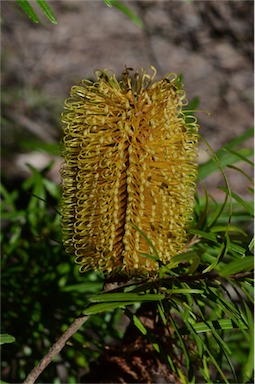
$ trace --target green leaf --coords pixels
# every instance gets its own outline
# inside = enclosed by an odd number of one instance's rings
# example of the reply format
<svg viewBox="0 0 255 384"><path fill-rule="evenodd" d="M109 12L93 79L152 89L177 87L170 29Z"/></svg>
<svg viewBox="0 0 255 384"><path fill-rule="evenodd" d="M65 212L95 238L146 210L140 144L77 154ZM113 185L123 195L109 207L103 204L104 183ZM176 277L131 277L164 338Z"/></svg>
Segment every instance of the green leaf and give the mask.
<svg viewBox="0 0 255 384"><path fill-rule="evenodd" d="M186 366L188 371L189 371L190 365L190 361L189 352L183 339L179 331L179 327L177 323L176 323L174 318L169 311L169 319L170 323L172 326L174 330L176 336L179 341L180 344L184 355L185 356ZM177 312L179 312L178 310Z"/></svg>
<svg viewBox="0 0 255 384"><path fill-rule="evenodd" d="M32 7L27 0L17 0L17 2L24 11L28 16L34 23L39 23L39 20L36 13L35 12Z"/></svg>
<svg viewBox="0 0 255 384"><path fill-rule="evenodd" d="M104 0L105 4L110 7L114 6L116 8L122 12L132 20L138 27L143 28L144 26L142 21L133 11L118 0Z"/></svg>
<svg viewBox="0 0 255 384"><path fill-rule="evenodd" d="M53 24L57 24L57 20L53 12L50 7L45 0L36 0L37 3L42 10L46 16Z"/></svg>
<svg viewBox="0 0 255 384"><path fill-rule="evenodd" d="M89 281L87 282L69 285L64 285L66 286L61 287L61 291L64 292L74 292L85 293L90 292L88 293L97 292L101 289L102 289L102 283L100 282L89 282Z"/></svg>
<svg viewBox="0 0 255 384"><path fill-rule="evenodd" d="M152 255L150 255L150 258L155 258L155 260L159 260L159 256L157 251L155 247L151 241L142 230L133 223L131 221L131 224L141 235L149 245L153 251L155 255L155 257ZM142 256L144 256L147 254L142 254ZM147 256L148 258L148 255Z"/></svg>
<svg viewBox="0 0 255 384"><path fill-rule="evenodd" d="M246 177L253 186L253 181L252 177L249 176L245 171L241 169L236 166L232 165L228 165L227 167L236 171L240 173ZM248 188L248 189L253 195L253 191L250 189L252 188Z"/></svg>
<svg viewBox="0 0 255 384"><path fill-rule="evenodd" d="M147 334L147 330L143 324L140 320L136 315L132 314L132 319L134 324L145 337Z"/></svg>
<svg viewBox="0 0 255 384"><path fill-rule="evenodd" d="M231 351L228 345L224 340L223 334L221 332L217 332L213 326L213 322L209 322L207 318L208 317L204 312L200 306L198 304L198 308L201 318L202 318L204 323L210 328L210 332L212 336L217 344L217 347L219 347L221 351L221 353L223 353L234 376L235 378L235 372L232 363L229 358ZM213 363L217 368L223 379L224 379L225 376L223 372L222 367L221 358L220 361L214 359ZM209 347L207 350L207 346L204 346L211 357L211 353L209 351ZM227 379L225 383L228 383ZM218 291L217 294L219 294Z"/></svg>
<svg viewBox="0 0 255 384"><path fill-rule="evenodd" d="M223 243L222 243L217 256L212 264L207 267L203 272L204 273L210 272L211 270L215 268L218 263L222 260L227 253L229 248L230 240L229 241L229 236L225 236L224 239Z"/></svg>
<svg viewBox="0 0 255 384"><path fill-rule="evenodd" d="M203 362L203 368L204 369L200 368L200 371L203 376L207 381L209 383L211 383L209 368L207 364L208 360L207 353L211 358L211 362L214 364L218 371L222 376L225 382L228 383L225 378L220 366L208 347L208 339L205 338L200 336L195 329L194 326L193 322L185 321L187 328L186 330L184 327L180 330L180 333L185 334L189 334L190 333L193 337L196 344L199 355Z"/></svg>
<svg viewBox="0 0 255 384"><path fill-rule="evenodd" d="M140 320L137 316L127 309L126 309L125 313L137 328L143 335L147 337L147 338L151 343L157 352L160 352L160 348L155 336L148 331Z"/></svg>
<svg viewBox="0 0 255 384"><path fill-rule="evenodd" d="M248 246L248 247L251 252L254 248L254 237L253 237Z"/></svg>
<svg viewBox="0 0 255 384"><path fill-rule="evenodd" d="M215 152L215 156L216 156L223 166L232 165L240 160L240 156L247 158L251 157L253 154L253 149L243 148L238 151L238 156L234 153L227 152L226 149L228 150L234 148L234 147L244 143L249 138L253 137L254 131L252 127L243 134L232 140L228 143L222 148ZM203 180L212 173L218 170L219 168L217 164L214 159L210 159L205 163L199 166L198 176L199 180Z"/></svg>
<svg viewBox="0 0 255 384"><path fill-rule="evenodd" d="M83 312L84 315L89 315L98 313L111 310L122 307L126 307L128 305L132 305L136 303L148 301L156 301L164 299L166 297L162 294L145 294L123 293L107 293L94 296L90 299L91 303L96 302L99 304L89 305Z"/></svg>
<svg viewBox="0 0 255 384"><path fill-rule="evenodd" d="M254 367L254 321L253 317L249 308L245 302L243 302L245 307L246 313L247 318L248 322L249 335L250 341L250 349L246 365L245 366L244 375L245 373L246 379L246 380L250 380L252 378Z"/></svg>
<svg viewBox="0 0 255 384"><path fill-rule="evenodd" d="M13 335L5 334L0 334L0 345L7 344L7 343L11 343L15 342L15 337L11 336Z"/></svg>
<svg viewBox="0 0 255 384"><path fill-rule="evenodd" d="M170 262L170 263L163 267L162 266L162 270L167 269L172 269L176 268L179 264L185 262L195 260L197 259L197 253L195 252L187 252L173 257Z"/></svg>
<svg viewBox="0 0 255 384"><path fill-rule="evenodd" d="M126 301L135 303L136 302L153 301L162 300L166 297L162 294L146 294L126 293L105 293L98 295L94 296L89 300L92 302L120 302L118 301L126 302Z"/></svg>
<svg viewBox="0 0 255 384"><path fill-rule="evenodd" d="M36 13L33 8L30 4L28 0L17 0L17 2L19 5L33 22L35 23L39 23L39 19ZM53 12L50 7L46 1L47 0L36 0L36 1L38 5L42 10L46 16L53 24L57 24L57 20Z"/></svg>
<svg viewBox="0 0 255 384"><path fill-rule="evenodd" d="M236 324L235 325L231 319L221 319L219 320L211 321L194 323L192 320L192 325L196 332L199 333L206 332L210 332L213 327L216 330L220 329L223 330L227 330L235 328L239 329ZM247 326L244 324L242 324L242 329L247 329ZM183 331L184 334L187 332Z"/></svg>
<svg viewBox="0 0 255 384"><path fill-rule="evenodd" d="M25 140L20 142L20 143L22 150L29 151L36 150L41 152L45 152L50 155L59 157L61 154L61 148L59 144L57 143L44 143L39 140L35 140L31 139L29 141Z"/></svg>
<svg viewBox="0 0 255 384"><path fill-rule="evenodd" d="M206 344L204 344L204 348L212 362L213 363L220 374L222 378L226 384L229 384L229 382L224 373L221 366L218 364L217 359L216 360L213 354L212 354L210 350ZM208 382L211 383L211 381Z"/></svg>
<svg viewBox="0 0 255 384"><path fill-rule="evenodd" d="M250 161L248 157L243 155L242 154L239 150L239 152L232 150L229 148L224 148L222 149L226 152L228 152L236 157L241 161L247 162L249 164L253 167L254 167L254 165L252 161Z"/></svg>
<svg viewBox="0 0 255 384"><path fill-rule="evenodd" d="M17 200L18 194L15 190L11 192L8 191L2 183L0 183L0 191L2 202L2 212L6 207L6 210L13 212L17 215L16 211L15 202Z"/></svg>
<svg viewBox="0 0 255 384"><path fill-rule="evenodd" d="M236 253L240 254L242 257L245 256L246 252L246 249L239 245L232 242L232 243L229 244L229 250Z"/></svg>
<svg viewBox="0 0 255 384"><path fill-rule="evenodd" d="M246 232L245 232L239 227L232 225L218 225L211 228L210 227L210 231L213 233L228 232L228 233L233 232L240 233L245 236L247 236Z"/></svg>
<svg viewBox="0 0 255 384"><path fill-rule="evenodd" d="M244 328L247 324L247 322L241 310L233 301L231 302L226 299L222 296L220 296L218 292L214 289L210 287L209 286L207 291L211 293L207 296L207 303L210 299L213 303L217 303L218 308L221 308L223 313L229 317L237 327L241 330L245 329ZM224 287L222 284L222 288L228 295L228 292Z"/></svg>
<svg viewBox="0 0 255 384"><path fill-rule="evenodd" d="M194 96L196 97L193 97L190 101L188 105L183 108L183 113L186 114L192 112L190 111L196 112L196 110L197 110L200 103L200 98L198 96Z"/></svg>
<svg viewBox="0 0 255 384"><path fill-rule="evenodd" d="M97 314L103 312L110 311L117 308L125 308L126 306L134 304L133 300L132 302L107 302L95 304L89 306L81 313L84 315L90 315Z"/></svg>
<svg viewBox="0 0 255 384"><path fill-rule="evenodd" d="M229 276L245 271L252 271L254 266L254 260L253 256L247 256L232 262L226 265L226 266L219 270L220 275L224 277Z"/></svg>
<svg viewBox="0 0 255 384"><path fill-rule="evenodd" d="M196 235L200 237L211 241L215 243L218 243L217 236L214 234L210 233L200 230L191 228L190 230L189 228L189 232L192 234Z"/></svg>
<svg viewBox="0 0 255 384"><path fill-rule="evenodd" d="M141 256L155 261L159 261L158 260L155 256L145 253L142 252L138 254Z"/></svg>
<svg viewBox="0 0 255 384"><path fill-rule="evenodd" d="M233 192L231 192L231 197L234 199L247 210L247 211L253 218L254 212L253 202L251 201L246 201L244 200L239 196L235 193ZM218 188L220 189L227 193L227 189L226 188L222 186Z"/></svg>
<svg viewBox="0 0 255 384"><path fill-rule="evenodd" d="M162 302L159 302L157 306L158 306L159 313L164 325L166 329L168 329L167 320L165 314L165 312L164 307ZM170 354L167 354L167 360L173 372L176 372L176 365L174 363ZM169 330L168 331L169 333Z"/></svg>
<svg viewBox="0 0 255 384"><path fill-rule="evenodd" d="M171 294L185 294L183 295L192 294L200 294L198 293L202 294L204 291L200 289L188 288L177 288L175 289L175 288L168 291Z"/></svg>
<svg viewBox="0 0 255 384"><path fill-rule="evenodd" d="M111 0L104 0L104 2L107 6L111 8L112 7Z"/></svg>
<svg viewBox="0 0 255 384"><path fill-rule="evenodd" d="M45 188L46 191L53 197L57 200L59 198L60 192L59 186L55 183L48 179L44 178L43 180L42 178L42 183Z"/></svg>

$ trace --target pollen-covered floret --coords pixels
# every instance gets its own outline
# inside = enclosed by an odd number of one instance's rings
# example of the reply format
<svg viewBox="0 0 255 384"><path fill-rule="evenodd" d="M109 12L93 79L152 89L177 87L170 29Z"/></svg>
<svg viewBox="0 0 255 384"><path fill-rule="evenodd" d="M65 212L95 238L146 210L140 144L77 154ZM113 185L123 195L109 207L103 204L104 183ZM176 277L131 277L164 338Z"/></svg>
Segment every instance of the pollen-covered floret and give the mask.
<svg viewBox="0 0 255 384"><path fill-rule="evenodd" d="M142 276L154 274L158 271L159 262L148 256L153 255L151 244L156 248L161 263L166 264L177 254L183 250L187 241L187 227L192 219L195 185L197 174L197 159L198 125L196 119L183 113L183 108L187 103L185 92L181 88L177 75L171 73L158 82L153 82L156 72L153 67L153 76L149 76L143 69L132 77L128 68L122 73L122 79L119 83L111 71L96 71L97 81L93 82L85 80L78 86L71 87L71 98L67 99L62 117L64 135L63 140L63 156L64 160L61 171L63 196L62 203L62 224L64 245L67 251L74 254L82 272L90 269L99 270L106 274L122 273L131 276Z"/></svg>

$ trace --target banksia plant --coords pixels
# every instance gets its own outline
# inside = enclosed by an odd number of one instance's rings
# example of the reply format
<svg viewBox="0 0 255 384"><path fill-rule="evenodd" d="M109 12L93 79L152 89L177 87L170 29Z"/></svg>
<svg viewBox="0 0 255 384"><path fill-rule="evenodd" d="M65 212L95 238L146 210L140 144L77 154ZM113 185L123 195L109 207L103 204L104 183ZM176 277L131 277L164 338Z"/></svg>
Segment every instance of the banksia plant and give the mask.
<svg viewBox="0 0 255 384"><path fill-rule="evenodd" d="M117 81L115 75L108 70L96 71L97 80L93 82L86 80L71 89L71 97L66 100L62 116L63 128L63 156L64 160L61 171L63 196L62 203L62 217L63 239L66 252L74 254L81 272L91 269L102 271L105 275L152 276L156 274L160 265L165 265L177 254L185 251L188 239L187 228L192 220L197 164L198 125L195 118L184 113L183 108L187 104L186 95L177 75L172 73L159 81L155 81L156 70L152 67L152 77L142 69L131 76L132 69L128 68L123 71L121 81Z"/></svg>

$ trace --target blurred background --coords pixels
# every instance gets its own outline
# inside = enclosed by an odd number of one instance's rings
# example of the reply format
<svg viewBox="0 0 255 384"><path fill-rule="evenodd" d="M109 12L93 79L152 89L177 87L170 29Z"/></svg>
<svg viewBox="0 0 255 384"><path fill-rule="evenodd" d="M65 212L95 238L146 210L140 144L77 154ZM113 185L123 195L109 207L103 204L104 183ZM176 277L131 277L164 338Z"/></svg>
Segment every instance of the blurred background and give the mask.
<svg viewBox="0 0 255 384"><path fill-rule="evenodd" d="M58 20L58 25L51 24L35 3L33 5L40 18L40 24L34 24L14 1L1 0L1 11L2 75L1 79L2 97L1 133L2 137L2 159L1 163L3 207L2 235L3 267L2 277L3 299L3 333L9 333L17 338L15 343L4 346L2 361L3 379L14 383L20 382L72 320L86 304L89 297L103 288L103 278L94 273L80 275L70 256L64 253L61 243L59 215L56 211L59 199L60 167L61 114L64 101L68 96L72 85L77 84L84 78L95 79L94 69L111 68L119 79L125 67L149 69L150 65L157 67L157 79L170 72L181 74L188 99L199 101L197 117L200 125L200 133L215 151L246 132L253 124L253 1L184 1L123 1L142 21L143 29L136 25L123 13L99 0L84 1L70 0L48 1ZM92 359L96 359L107 343L117 343L123 335L126 324L118 310L112 313L95 316L87 323L85 332L78 332L68 346L42 376L42 382L61 383L77 383L77 377L82 377ZM245 196L248 182L242 173L229 171L231 185L240 195ZM220 174L213 174L207 184L214 197L222 197L217 187L223 178ZM210 155L206 149L200 152L200 163L207 161ZM249 140L245 145L253 146ZM239 359L246 359L244 353Z"/></svg>
<svg viewBox="0 0 255 384"><path fill-rule="evenodd" d="M253 124L253 1L127 1L123 2L140 17L144 25L143 29L139 28L124 14L114 7L110 8L102 1L57 0L49 2L58 20L58 24L54 25L49 22L39 8L35 5L41 20L40 24L32 23L14 1L1 1L2 23L2 160L3 173L6 177L19 178L28 172L26 165L27 161L42 169L48 161L48 154L41 149L36 151L36 142L42 142L48 145L59 142L61 135L60 114L62 110L64 99L68 97L71 86L78 83L85 78L94 79L94 69L111 68L119 78L125 66L136 69L142 67L149 69L150 64L156 67L159 78L172 71L183 75L184 86L189 100L199 96L200 103L198 108L204 111L197 114L201 128L200 132L215 151L229 140L242 133ZM59 182L59 158L54 158L56 163L49 176ZM206 154L202 153L201 161L205 160Z"/></svg>

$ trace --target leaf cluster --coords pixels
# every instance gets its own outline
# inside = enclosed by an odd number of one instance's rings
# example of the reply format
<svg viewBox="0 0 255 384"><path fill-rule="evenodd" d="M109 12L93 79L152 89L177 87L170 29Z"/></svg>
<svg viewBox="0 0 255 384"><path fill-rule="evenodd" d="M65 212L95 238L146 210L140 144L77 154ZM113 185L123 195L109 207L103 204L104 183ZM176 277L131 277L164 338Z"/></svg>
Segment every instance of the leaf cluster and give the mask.
<svg viewBox="0 0 255 384"><path fill-rule="evenodd" d="M11 374L17 383L22 380L57 337L71 323L72 319L81 313L91 316L83 330L77 332L58 358L40 377L45 382L51 382L57 375L57 367L67 361L66 375L70 381L77 381L78 373L101 355L112 341L120 343L125 331L125 316L150 343L162 361L184 382L250 382L253 372L253 319L252 312L253 298L252 271L253 267L251 225L252 202L233 192L227 183L223 188L225 199L220 202L210 197L206 190L196 198L194 225L190 229L190 242L184 252L173 258L169 265L161 266L159 274L156 278L143 281L131 281L106 293L102 293L104 281L102 276L94 272L80 275L72 260L63 251L60 232L60 216L57 208L60 196L59 187L45 177L51 163L42 173L30 166L31 176L13 190L1 185L3 226L2 237L2 260L3 332L10 335L4 335L3 342L10 342L3 349L2 365L3 377L10 380ZM241 160L250 166L250 153L243 157L243 151L238 149L253 132L249 130L213 156L226 177L227 167L243 173L237 162ZM137 313L145 305L150 305L157 321L153 331L147 327ZM211 160L200 167L200 184L204 176L214 172ZM164 339L158 336L157 331L159 324L164 327ZM143 256L157 258L157 250L152 248L153 254ZM17 340L11 343L10 334ZM225 162L224 170L221 162Z"/></svg>
<svg viewBox="0 0 255 384"><path fill-rule="evenodd" d="M60 225L60 216L57 208L60 196L60 187L45 177L52 163L41 172L30 166L31 175L12 191L3 177L1 188L2 206L2 231L1 235L2 251L2 263L1 267L2 285L2 333L10 336L3 335L2 340L5 344L2 353L2 377L9 381L21 382L33 367L36 360L40 359L57 337L88 302L90 296L102 289L103 283L102 276L95 273L88 273L85 279L79 273L72 260L64 253L61 240ZM101 317L96 317L89 323L85 334L77 332L72 342L76 350L75 355L73 348L65 350L61 359L72 362L71 367L67 369L67 375L71 378L80 366L87 366L90 360L96 357L104 344L106 335L109 339L118 338L118 334L114 328L113 318L117 318L115 314L106 315ZM55 362L44 375L44 382L51 382L53 377L57 376L57 367L60 362ZM94 345L94 332L96 333L99 346ZM84 346L91 345L93 340L93 347L84 350Z"/></svg>
<svg viewBox="0 0 255 384"><path fill-rule="evenodd" d="M223 201L216 201L210 197L205 188L204 196L197 196L194 225L190 230L190 242L185 251L172 259L168 265L160 267L159 274L155 279L132 283L111 292L92 297L90 304L82 313L90 315L121 307L141 333L151 341L155 349L173 372L185 383L202 382L250 382L253 374L253 272L254 261L252 252L253 242L251 230L253 211L252 199L245 199L232 191L227 178L227 169L233 169L245 176L249 185L252 178L239 167L245 164L252 166L252 150L240 147L254 132L250 130L231 141L216 153L212 153L212 158L199 169L200 182L218 168L222 172L226 185L220 188L225 194ZM129 308L137 302L142 306L146 302L155 302L157 315L165 328L167 343L157 340L157 323L151 332ZM158 260L157 251L145 234L136 228L150 244L153 254L142 256Z"/></svg>
<svg viewBox="0 0 255 384"><path fill-rule="evenodd" d="M118 0L103 0L105 4L109 7L113 7L119 10L124 14L136 25L141 28L143 28L143 23L141 19L128 7ZM31 4L31 1L25 0L16 0L18 5L19 5L30 19L35 23L39 23L40 21L39 17L37 13ZM40 8L48 20L53 24L57 24L57 19L55 15L50 6L46 0L35 0L37 4Z"/></svg>

